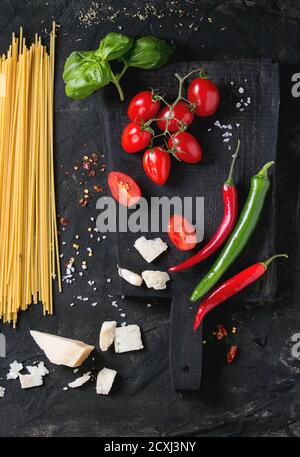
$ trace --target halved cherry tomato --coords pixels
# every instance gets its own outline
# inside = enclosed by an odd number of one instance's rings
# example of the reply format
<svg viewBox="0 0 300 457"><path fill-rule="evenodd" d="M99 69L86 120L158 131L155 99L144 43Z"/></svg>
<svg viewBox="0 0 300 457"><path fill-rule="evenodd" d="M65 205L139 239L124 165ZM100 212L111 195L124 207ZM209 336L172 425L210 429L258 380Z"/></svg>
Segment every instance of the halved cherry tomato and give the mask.
<svg viewBox="0 0 300 457"><path fill-rule="evenodd" d="M108 178L108 184L111 192L113 196L121 205L130 207L138 202L141 197L141 190L139 186L135 181L135 180L126 174L121 172L116 172L114 171L109 173Z"/></svg>
<svg viewBox="0 0 300 457"><path fill-rule="evenodd" d="M164 131L167 125L167 121L169 118L168 130L171 132L177 132L181 127L180 121L187 126L191 124L194 119L194 115L191 110L190 106L185 101L179 101L172 110L167 106L160 111L157 116L158 120L157 121L157 125L160 130Z"/></svg>
<svg viewBox="0 0 300 457"><path fill-rule="evenodd" d="M125 128L122 135L122 146L124 150L128 153L135 153L140 151L146 148L149 144L153 135L148 131L142 128L142 126L135 123L131 121Z"/></svg>
<svg viewBox="0 0 300 457"><path fill-rule="evenodd" d="M168 228L168 234L172 242L178 249L186 251L195 248L197 241L197 237L195 228L192 225L186 218L180 215L176 214L170 217Z"/></svg>
<svg viewBox="0 0 300 457"><path fill-rule="evenodd" d="M220 95L219 91L217 87L211 80L204 78L199 77L193 80L190 84L188 88L188 100L196 105L195 114L201 117L211 116L217 109L219 105L220 99Z"/></svg>
<svg viewBox="0 0 300 457"><path fill-rule="evenodd" d="M146 150L143 157L143 166L144 170L150 179L155 183L161 186L165 184L169 176L171 167L171 161L170 154L162 147L158 146L151 149Z"/></svg>
<svg viewBox="0 0 300 457"><path fill-rule="evenodd" d="M155 116L159 110L160 106L160 101L153 99L153 95L152 91L142 91L135 95L130 102L127 113L128 117L131 121L140 122L149 120Z"/></svg>
<svg viewBox="0 0 300 457"><path fill-rule="evenodd" d="M168 140L168 144L169 148L174 150L177 157L184 162L194 164L200 162L202 158L202 150L200 145L194 136L187 132L181 132L172 135Z"/></svg>

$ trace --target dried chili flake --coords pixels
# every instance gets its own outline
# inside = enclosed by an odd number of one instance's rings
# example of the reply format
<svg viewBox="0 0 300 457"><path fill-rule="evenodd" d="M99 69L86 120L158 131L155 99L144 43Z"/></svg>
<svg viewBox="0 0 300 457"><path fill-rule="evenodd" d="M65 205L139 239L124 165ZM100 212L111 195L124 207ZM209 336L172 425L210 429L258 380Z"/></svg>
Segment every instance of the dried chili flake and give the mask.
<svg viewBox="0 0 300 457"><path fill-rule="evenodd" d="M93 187L96 192L99 193L103 192L103 188L99 185L94 185Z"/></svg>
<svg viewBox="0 0 300 457"><path fill-rule="evenodd" d="M84 198L81 198L79 201L80 206L82 207L86 207L88 203L88 200Z"/></svg>
<svg viewBox="0 0 300 457"><path fill-rule="evenodd" d="M96 171L95 170L91 170L88 172L88 176L90 177L94 177L96 175Z"/></svg>
<svg viewBox="0 0 300 457"><path fill-rule="evenodd" d="M64 176L67 176L65 177L69 176L69 172L67 171L65 171L64 174Z"/></svg>
<svg viewBox="0 0 300 457"><path fill-rule="evenodd" d="M84 170L90 171L91 167L91 165L89 161L87 160L83 162L82 166Z"/></svg>
<svg viewBox="0 0 300 457"><path fill-rule="evenodd" d="M231 346L231 347L227 355L227 363L230 364L232 363L235 358L237 354L237 351L238 347L236 346Z"/></svg>
<svg viewBox="0 0 300 457"><path fill-rule="evenodd" d="M98 159L98 157L96 153L92 153L91 156L92 161L95 163L97 163Z"/></svg>
<svg viewBox="0 0 300 457"><path fill-rule="evenodd" d="M67 218L63 218L63 216L60 220L61 225L66 226L70 225L69 224L69 220Z"/></svg>
<svg viewBox="0 0 300 457"><path fill-rule="evenodd" d="M224 337L228 336L227 330L226 330L224 326L220 324L220 325L217 326L216 337L218 340L222 340Z"/></svg>

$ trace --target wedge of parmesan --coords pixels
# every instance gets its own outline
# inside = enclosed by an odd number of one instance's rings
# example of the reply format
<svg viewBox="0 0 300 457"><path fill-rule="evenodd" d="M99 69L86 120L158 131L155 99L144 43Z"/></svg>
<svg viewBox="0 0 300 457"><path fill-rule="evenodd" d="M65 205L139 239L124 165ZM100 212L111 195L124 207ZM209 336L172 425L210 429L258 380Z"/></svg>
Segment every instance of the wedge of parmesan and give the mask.
<svg viewBox="0 0 300 457"><path fill-rule="evenodd" d="M168 249L168 245L161 238L149 239L149 240L142 236L135 241L134 246L142 256L148 263L151 263L165 251Z"/></svg>
<svg viewBox="0 0 300 457"><path fill-rule="evenodd" d="M168 273L167 272L155 271L147 270L142 273L142 276L148 288L152 288L156 290L163 290L167 288L167 282L170 281L170 277Z"/></svg>
<svg viewBox="0 0 300 457"><path fill-rule="evenodd" d="M37 344L44 352L51 363L58 365L64 365L73 368L79 367L87 358L94 349L94 346L88 345L81 341L71 339L51 334L31 330L30 333Z"/></svg>
<svg viewBox="0 0 300 457"><path fill-rule="evenodd" d="M105 321L107 322L103 322L100 332L99 340L99 344L101 351L107 351L109 347L113 344L115 337L115 330L117 325L117 321Z"/></svg>
<svg viewBox="0 0 300 457"><path fill-rule="evenodd" d="M116 328L115 335L114 346L115 344L115 353L121 353L140 350L144 348L141 337L141 333L140 329L138 325L130 325Z"/></svg>
<svg viewBox="0 0 300 457"><path fill-rule="evenodd" d="M97 394L108 395L112 387L115 378L117 373L116 371L111 369L105 368L104 368L98 373L96 385L96 390Z"/></svg>

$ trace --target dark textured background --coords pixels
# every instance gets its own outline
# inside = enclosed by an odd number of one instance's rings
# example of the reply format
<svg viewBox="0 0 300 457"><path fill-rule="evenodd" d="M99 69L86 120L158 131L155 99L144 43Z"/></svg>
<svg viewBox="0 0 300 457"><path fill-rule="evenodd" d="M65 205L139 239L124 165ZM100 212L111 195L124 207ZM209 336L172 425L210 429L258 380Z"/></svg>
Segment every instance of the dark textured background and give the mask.
<svg viewBox="0 0 300 457"><path fill-rule="evenodd" d="M0 329L7 337L8 359L0 359L0 377L6 378L8 364L16 359L28 364L44 358L29 336L28 328L33 328L61 334L97 344L100 323L106 318L141 324L147 350L140 353L116 356L113 352L96 355L79 372L84 372L90 367L95 371L106 365L119 371L119 378L110 397L96 396L92 383L71 392L63 392L63 387L76 376L69 369L46 364L51 372L45 381L45 387L22 392L17 381L0 380L0 385L7 388L5 398L0 400L0 436L43 436L186 435L300 435L300 361L291 356L291 335L300 331L299 305L299 269L297 255L297 227L299 223L299 205L297 201L298 175L300 102L291 97L291 75L300 69L300 11L296 1L219 1L131 2L126 11L122 9L126 2L40 1L25 2L1 0L0 49L5 51L9 43L9 34L23 24L29 33L37 31L44 35L53 16L61 26L58 40L56 113L57 135L57 177L59 213L70 220L70 225L62 232L61 241L68 243L61 248L65 258L70 258L75 234L80 234L80 260L87 260L89 267L83 279L78 277L74 285L65 288L64 294L57 296L54 317L43 318L40 306L34 306L20 318L17 332L0 323ZM208 60L244 58L271 58L280 64L281 94L278 155L278 165L281 171L277 188L277 250L290 252L289 266L278 265L279 297L273 305L228 304L207 318L205 333L208 344L204 346L204 372L201 392L194 394L179 394L171 389L168 368L168 342L169 300L151 300L151 309L143 299L118 300L120 310L111 306L115 283L106 283L112 265L112 242L109 237L100 243L89 238L90 217L97 217L93 199L88 208L80 208L78 204L84 185L80 186L82 176L72 168L87 153L97 152L106 155L99 120L100 93L85 102L72 102L63 97L61 76L64 59L75 48L92 49L106 32L118 30L120 25L123 32L136 36L151 33L169 40L173 38L177 45L175 60ZM211 335L215 326L221 322L229 328L235 324L239 330L226 341L217 343ZM224 361L227 349L233 342L239 345L239 357L230 368ZM90 189L94 183L105 185L105 175L97 171L97 176L87 182ZM98 290L92 292L87 280L95 280ZM93 2L94 13L87 22L86 13ZM78 295L90 297L88 303L75 300ZM87 246L93 247L94 256L89 258L86 253ZM97 307L90 307L93 301L98 301ZM139 9L144 19L135 15ZM119 317L124 311L126 318Z"/></svg>

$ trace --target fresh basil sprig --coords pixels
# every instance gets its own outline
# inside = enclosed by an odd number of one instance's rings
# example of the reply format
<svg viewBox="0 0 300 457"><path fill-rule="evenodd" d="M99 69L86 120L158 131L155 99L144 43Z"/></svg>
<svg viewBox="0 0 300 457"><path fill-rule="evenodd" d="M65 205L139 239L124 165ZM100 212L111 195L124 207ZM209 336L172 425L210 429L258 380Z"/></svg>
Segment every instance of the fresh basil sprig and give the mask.
<svg viewBox="0 0 300 457"><path fill-rule="evenodd" d="M175 50L175 46L157 38L152 36L141 37L135 41L132 38L122 34L110 32L100 41L99 48L95 51L76 51L71 53L65 63L63 75L64 82L66 83L66 93L68 97L75 99L83 99L87 97L97 90L107 85L111 82L117 87L121 101L124 97L123 91L120 85L120 80L130 66L147 70L153 70L159 68L167 63ZM115 60L123 62L123 70L118 74L114 74L112 70L109 62Z"/></svg>

